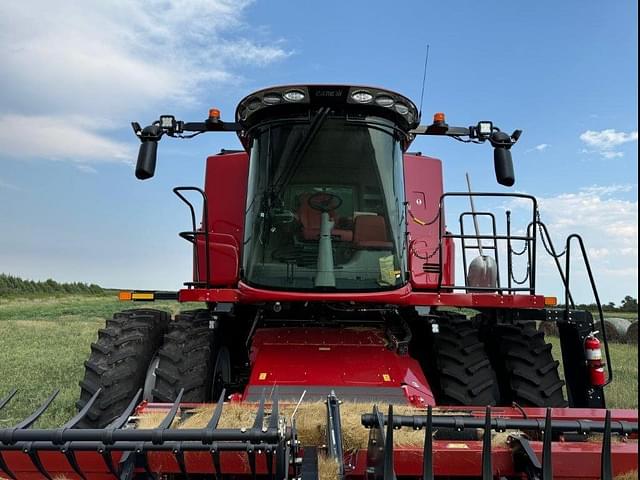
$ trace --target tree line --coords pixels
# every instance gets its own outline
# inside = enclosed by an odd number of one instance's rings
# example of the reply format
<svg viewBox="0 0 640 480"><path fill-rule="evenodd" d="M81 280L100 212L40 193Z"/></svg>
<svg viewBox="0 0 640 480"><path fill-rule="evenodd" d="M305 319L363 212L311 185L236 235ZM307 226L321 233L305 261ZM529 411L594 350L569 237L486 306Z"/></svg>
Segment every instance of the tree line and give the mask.
<svg viewBox="0 0 640 480"><path fill-rule="evenodd" d="M94 284L89 284L81 282L61 283L51 279L40 281L26 280L16 276L0 273L0 296L14 296L36 294L104 294L104 289L98 285Z"/></svg>
<svg viewBox="0 0 640 480"><path fill-rule="evenodd" d="M621 300L620 305L617 305L613 302L603 303L602 306L603 311L610 312L638 312L638 302L636 298L627 295L624 299ZM576 304L576 308L582 310L586 310L593 311L597 310L597 306L594 302L590 304Z"/></svg>

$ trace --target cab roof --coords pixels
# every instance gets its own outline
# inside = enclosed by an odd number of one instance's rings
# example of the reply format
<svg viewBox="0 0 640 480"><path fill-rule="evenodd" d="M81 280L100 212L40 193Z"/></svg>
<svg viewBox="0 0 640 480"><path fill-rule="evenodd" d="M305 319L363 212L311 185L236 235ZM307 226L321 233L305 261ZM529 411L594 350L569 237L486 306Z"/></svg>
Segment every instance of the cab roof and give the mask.
<svg viewBox="0 0 640 480"><path fill-rule="evenodd" d="M419 125L419 113L414 103L406 97L393 91L376 87L353 85L321 84L323 85L283 85L262 89L248 95L240 101L236 110L236 121L249 128L264 121L307 114L311 110L321 107L331 107L338 111L382 116L392 120L399 128L408 132Z"/></svg>

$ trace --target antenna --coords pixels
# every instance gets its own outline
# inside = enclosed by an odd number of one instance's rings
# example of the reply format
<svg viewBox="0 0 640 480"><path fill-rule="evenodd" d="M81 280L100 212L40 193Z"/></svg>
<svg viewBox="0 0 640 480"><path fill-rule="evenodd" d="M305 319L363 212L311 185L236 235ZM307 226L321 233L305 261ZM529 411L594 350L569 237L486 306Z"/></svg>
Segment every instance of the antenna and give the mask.
<svg viewBox="0 0 640 480"><path fill-rule="evenodd" d="M422 114L422 110L424 95L426 80L428 62L430 45L428 43L426 47L426 52L424 66L423 78L421 94L420 100L419 117L421 118Z"/></svg>

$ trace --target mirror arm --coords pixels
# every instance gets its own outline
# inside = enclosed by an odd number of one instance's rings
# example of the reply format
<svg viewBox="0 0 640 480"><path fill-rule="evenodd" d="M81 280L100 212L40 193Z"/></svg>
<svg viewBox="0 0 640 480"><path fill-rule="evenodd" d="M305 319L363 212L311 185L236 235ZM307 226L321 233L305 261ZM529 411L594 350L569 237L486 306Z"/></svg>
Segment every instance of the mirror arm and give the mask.
<svg viewBox="0 0 640 480"><path fill-rule="evenodd" d="M219 119L219 111L217 115L209 118L203 122L185 122L177 120L173 115L162 115L159 120L146 127L142 128L138 122L132 122L131 125L134 132L141 142L136 165L135 174L137 178L143 180L148 179L154 176L156 166L158 143L164 135L181 138L190 138L200 133L208 132L227 131L239 132L243 130L242 126L238 123L234 122L224 122ZM183 132L194 132L194 135L182 135Z"/></svg>
<svg viewBox="0 0 640 480"><path fill-rule="evenodd" d="M441 114L436 114L433 125L421 125L410 131L410 135L427 135L448 136L464 142L482 143L488 140L494 149L494 164L496 179L499 184L510 187L514 185L515 181L515 177L512 159L510 149L518 140L522 134L522 130L516 130L510 135L493 126L493 122L485 121L479 122L476 126L464 127L453 127L444 122L444 116ZM438 115L441 115L440 120L438 119Z"/></svg>
<svg viewBox="0 0 640 480"><path fill-rule="evenodd" d="M465 137L471 135L471 129L464 127L453 127L446 124L433 124L431 125L421 125L409 132L410 134L417 135L431 135L444 136Z"/></svg>
<svg viewBox="0 0 640 480"><path fill-rule="evenodd" d="M216 121L210 121L208 120L204 122L178 122L181 129L181 131L196 132L212 132L223 131L238 132L243 130L242 126L237 122L224 122L220 120Z"/></svg>

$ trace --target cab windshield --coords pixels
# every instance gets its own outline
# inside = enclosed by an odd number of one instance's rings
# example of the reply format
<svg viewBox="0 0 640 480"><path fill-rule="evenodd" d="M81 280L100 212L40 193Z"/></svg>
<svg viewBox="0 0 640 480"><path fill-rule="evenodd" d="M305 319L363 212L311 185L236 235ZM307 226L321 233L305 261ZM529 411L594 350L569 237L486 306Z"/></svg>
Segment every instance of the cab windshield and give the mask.
<svg viewBox="0 0 640 480"><path fill-rule="evenodd" d="M320 111L305 122L287 121L259 127L252 137L246 216L243 279L251 285L273 289L336 291L372 290L396 288L405 282L405 244L404 191L401 143L392 122L378 117L365 117L354 120Z"/></svg>

